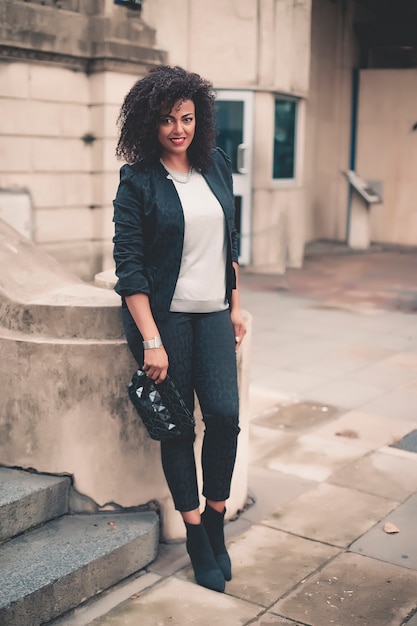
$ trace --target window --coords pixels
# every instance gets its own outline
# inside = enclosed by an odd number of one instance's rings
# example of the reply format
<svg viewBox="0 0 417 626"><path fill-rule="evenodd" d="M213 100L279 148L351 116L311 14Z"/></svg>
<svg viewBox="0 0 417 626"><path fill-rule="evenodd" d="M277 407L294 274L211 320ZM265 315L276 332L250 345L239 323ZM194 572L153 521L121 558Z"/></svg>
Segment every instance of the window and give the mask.
<svg viewBox="0 0 417 626"><path fill-rule="evenodd" d="M297 115L297 101L295 100L278 97L275 100L275 117L274 140L273 167L273 179L295 179L295 173L296 121Z"/></svg>

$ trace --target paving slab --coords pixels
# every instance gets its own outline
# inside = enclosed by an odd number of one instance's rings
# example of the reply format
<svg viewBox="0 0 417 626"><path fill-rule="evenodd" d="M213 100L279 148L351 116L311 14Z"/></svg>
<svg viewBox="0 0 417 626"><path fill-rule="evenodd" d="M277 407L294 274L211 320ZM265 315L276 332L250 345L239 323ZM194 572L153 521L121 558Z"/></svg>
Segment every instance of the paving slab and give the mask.
<svg viewBox="0 0 417 626"><path fill-rule="evenodd" d="M377 398L371 399L361 406L361 410L372 413L401 420L408 420L415 423L417 422L417 389L409 389L404 387L402 388L387 392Z"/></svg>
<svg viewBox="0 0 417 626"><path fill-rule="evenodd" d="M293 394L285 393L268 389L263 386L257 386L256 384L252 383L249 390L249 413L251 421L266 412L267 414L271 409L273 407L280 405L290 404L297 400Z"/></svg>
<svg viewBox="0 0 417 626"><path fill-rule="evenodd" d="M259 522L283 505L309 490L315 483L311 481L275 471L255 466L249 467L249 493L254 501L253 505L249 507L241 514L241 518L245 519L253 523Z"/></svg>
<svg viewBox="0 0 417 626"><path fill-rule="evenodd" d="M254 619L260 612L260 607L231 596L209 590L190 582L173 577L131 598L113 609L106 615L95 620L91 624L102 626L169 626L211 626L217 624L221 626L240 626Z"/></svg>
<svg viewBox="0 0 417 626"><path fill-rule="evenodd" d="M304 626L298 622L290 621L268 612L263 614L258 620L252 622L251 626L273 626L271 625L278 626Z"/></svg>
<svg viewBox="0 0 417 626"><path fill-rule="evenodd" d="M389 362L408 369L411 369L417 372L417 353L407 352L401 352L391 356L388 360ZM413 333L415 336L415 329L413 329Z"/></svg>
<svg viewBox="0 0 417 626"><path fill-rule="evenodd" d="M332 380L322 385L309 389L309 399L325 403L327 402L339 406L343 406L351 409L358 408L368 402L381 397L385 391L384 387L373 386L350 378L350 374L343 377L344 378Z"/></svg>
<svg viewBox="0 0 417 626"><path fill-rule="evenodd" d="M300 401L287 404L277 404L271 407L260 415L251 420L251 423L261 425L268 428L282 430L290 429L291 430L306 430L320 425L334 419L343 413L344 410L330 405L307 401Z"/></svg>
<svg viewBox="0 0 417 626"><path fill-rule="evenodd" d="M344 443L364 446L371 450L379 448L384 445L390 445L398 441L411 430L410 421L394 419L356 410L349 412L325 425L319 427L314 430L314 435L320 437L334 441L343 441Z"/></svg>
<svg viewBox="0 0 417 626"><path fill-rule="evenodd" d="M272 458L281 452L283 452L295 443L297 438L296 434L288 432L284 430L275 430L259 425L255 422L250 424L249 464L261 466L267 464L267 459L272 456Z"/></svg>
<svg viewBox="0 0 417 626"><path fill-rule="evenodd" d="M285 598L277 602L269 611L294 620L298 620L309 626L325 626L329 624L336 626L400 626L406 618L416 606L417 573L400 567L350 553L344 553L335 558L318 573L314 575Z"/></svg>
<svg viewBox="0 0 417 626"><path fill-rule="evenodd" d="M266 608L287 592L296 584L336 555L340 551L336 548L284 533L262 525L254 525L229 545L229 551L233 565L233 578L226 586L226 592L235 597L246 600ZM190 581L194 578L190 567L182 572ZM226 619L223 624L229 624Z"/></svg>
<svg viewBox="0 0 417 626"><path fill-rule="evenodd" d="M259 376L257 373L256 381L262 380L262 384L270 388L287 393L292 393L297 395L297 397L308 395L309 390L323 385L327 385L329 378L328 376L320 376L314 373L307 373L283 368L279 369L271 369L268 364L276 357L273 355L269 358L264 354L265 362L266 360L265 371Z"/></svg>
<svg viewBox="0 0 417 626"><path fill-rule="evenodd" d="M417 570L417 493L409 498L402 504L388 515L379 523L354 542L350 548L351 551L362 554L407 568ZM400 530L394 534L389 534L383 531L384 523L389 522L393 524ZM417 587L416 589L416 599L417 597Z"/></svg>
<svg viewBox="0 0 417 626"><path fill-rule="evenodd" d="M394 389L400 385L408 382L412 380L416 377L416 371L414 355L410 356L408 359L404 357L404 353L399 353L385 359L362 368L351 376L353 380L364 381L372 385L383 387L387 390Z"/></svg>
<svg viewBox="0 0 417 626"><path fill-rule="evenodd" d="M355 490L325 483L321 483L287 504L264 521L273 527L318 541L322 541L336 546L347 547L357 538L367 531L398 504L390 500Z"/></svg>
<svg viewBox="0 0 417 626"><path fill-rule="evenodd" d="M328 479L330 483L352 488L400 502L404 500L417 490L417 454L410 454L406 457L393 455L386 452L377 451L354 461L354 462L337 472Z"/></svg>
<svg viewBox="0 0 417 626"><path fill-rule="evenodd" d="M115 585L89 601L83 603L71 611L56 619L48 623L48 626L86 626L96 619L105 615L111 610L134 595L136 596L145 589L154 585L161 580L156 574L148 573L141 571Z"/></svg>
<svg viewBox="0 0 417 626"><path fill-rule="evenodd" d="M330 477L333 473L345 466L354 459L361 457L368 451L367 447L357 442L354 444L345 442L341 440L329 440L308 434L294 438L287 434L287 440L281 439L285 444L275 448L271 445L272 450L262 459L262 465L271 469L294 475L303 478L316 481L323 481Z"/></svg>

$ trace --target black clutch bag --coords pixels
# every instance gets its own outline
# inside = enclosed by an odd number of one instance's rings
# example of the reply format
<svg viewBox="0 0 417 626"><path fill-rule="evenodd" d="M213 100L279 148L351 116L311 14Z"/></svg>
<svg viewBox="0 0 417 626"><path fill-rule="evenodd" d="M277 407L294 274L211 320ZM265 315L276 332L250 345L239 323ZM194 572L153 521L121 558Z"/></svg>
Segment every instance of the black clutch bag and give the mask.
<svg viewBox="0 0 417 626"><path fill-rule="evenodd" d="M161 383L157 385L139 368L134 374L128 388L129 397L146 428L150 437L158 441L180 437L192 436L194 432L195 422L193 417L178 392L172 380L168 377Z"/></svg>

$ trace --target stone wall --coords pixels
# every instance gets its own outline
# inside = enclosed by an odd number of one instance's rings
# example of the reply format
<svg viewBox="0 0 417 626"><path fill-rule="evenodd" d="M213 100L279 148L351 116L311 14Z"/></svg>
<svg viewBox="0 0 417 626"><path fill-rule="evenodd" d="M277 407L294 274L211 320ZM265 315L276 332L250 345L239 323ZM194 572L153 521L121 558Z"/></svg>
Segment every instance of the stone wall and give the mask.
<svg viewBox="0 0 417 626"><path fill-rule="evenodd" d="M0 0L0 189L27 190L31 196L33 211L32 219L34 240L80 276L88 280L104 267L111 267L112 202L117 186L119 165L114 155L117 134L116 121L122 100L132 85L149 65L164 62L166 54L155 46L155 32L143 22L139 13L101 0L89 1L82 0L43 3Z"/></svg>

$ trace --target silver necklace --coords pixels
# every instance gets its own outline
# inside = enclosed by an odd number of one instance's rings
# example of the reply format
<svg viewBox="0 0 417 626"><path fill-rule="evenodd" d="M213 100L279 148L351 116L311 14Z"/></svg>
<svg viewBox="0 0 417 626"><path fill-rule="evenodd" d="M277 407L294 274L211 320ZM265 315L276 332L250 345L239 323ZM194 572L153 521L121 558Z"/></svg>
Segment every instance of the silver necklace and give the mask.
<svg viewBox="0 0 417 626"><path fill-rule="evenodd" d="M181 178L177 175L181 174L181 173L171 169L170 168L166 166L166 165L161 158L160 161L164 168L172 179L177 182L183 184L187 184L190 180L192 175L193 169L190 165L190 167L187 173L184 174L184 177Z"/></svg>

